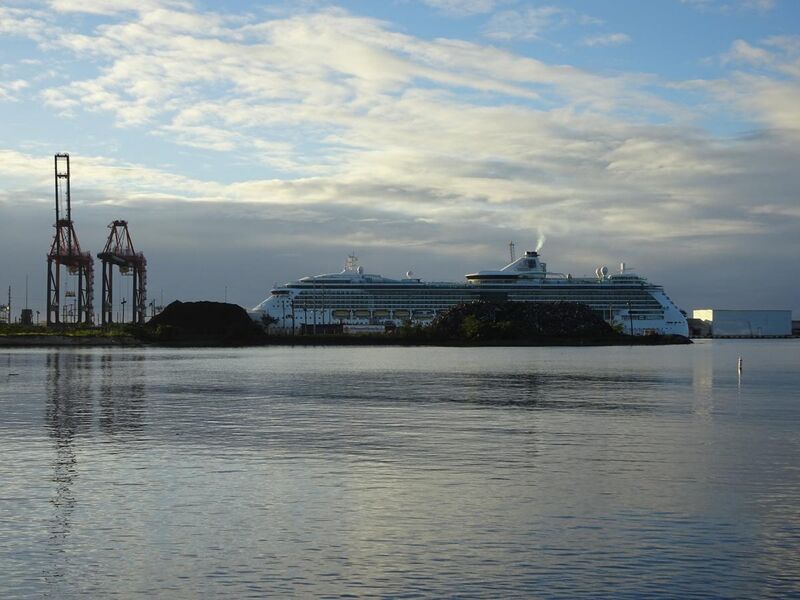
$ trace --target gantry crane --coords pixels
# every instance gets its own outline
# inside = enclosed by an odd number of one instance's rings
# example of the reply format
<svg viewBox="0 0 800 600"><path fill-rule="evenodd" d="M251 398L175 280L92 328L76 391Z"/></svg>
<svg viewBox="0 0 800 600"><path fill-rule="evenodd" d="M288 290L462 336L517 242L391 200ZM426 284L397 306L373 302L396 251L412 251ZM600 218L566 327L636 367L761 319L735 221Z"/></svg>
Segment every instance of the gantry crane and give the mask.
<svg viewBox="0 0 800 600"><path fill-rule="evenodd" d="M77 289L69 294L76 297L77 307L75 322L91 325L94 319L93 308L93 260L89 252L82 252L71 217L70 174L69 154L63 153L54 155L55 191L56 232L47 257L48 267L47 300L47 325L61 325L61 266L66 267L69 274L77 276Z"/></svg>
<svg viewBox="0 0 800 600"><path fill-rule="evenodd" d="M121 274L132 276L132 292L133 322L137 324L144 324L146 315L146 260L143 253L135 251L128 228L127 220L116 220L108 225L110 232L104 250L97 256L102 262L102 298L101 321L104 326L113 322L112 312L113 306L113 267L118 266Z"/></svg>

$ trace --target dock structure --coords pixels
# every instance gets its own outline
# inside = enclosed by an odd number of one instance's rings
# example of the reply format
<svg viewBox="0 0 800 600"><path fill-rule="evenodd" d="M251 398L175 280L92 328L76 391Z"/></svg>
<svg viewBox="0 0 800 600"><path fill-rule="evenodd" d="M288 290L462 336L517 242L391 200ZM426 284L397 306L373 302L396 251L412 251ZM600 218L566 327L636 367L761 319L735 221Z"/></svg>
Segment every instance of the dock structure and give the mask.
<svg viewBox="0 0 800 600"><path fill-rule="evenodd" d="M132 277L132 319L135 324L144 325L146 317L146 270L147 262L143 253L135 251L126 220L116 220L108 225L110 232L103 251L97 255L102 262L102 300L101 321L103 326L113 322L113 268L118 267L121 275ZM127 300L122 299L123 305Z"/></svg>
<svg viewBox="0 0 800 600"><path fill-rule="evenodd" d="M62 153L54 155L55 191L55 205L56 221L54 227L56 231L47 258L48 269L47 292L47 326L58 325L67 323L92 325L94 320L93 305L93 260L90 253L82 251L74 227L71 211L70 154ZM77 277L77 284L74 290L62 290L62 267L65 267L68 275ZM75 298L74 310L63 301L70 297Z"/></svg>

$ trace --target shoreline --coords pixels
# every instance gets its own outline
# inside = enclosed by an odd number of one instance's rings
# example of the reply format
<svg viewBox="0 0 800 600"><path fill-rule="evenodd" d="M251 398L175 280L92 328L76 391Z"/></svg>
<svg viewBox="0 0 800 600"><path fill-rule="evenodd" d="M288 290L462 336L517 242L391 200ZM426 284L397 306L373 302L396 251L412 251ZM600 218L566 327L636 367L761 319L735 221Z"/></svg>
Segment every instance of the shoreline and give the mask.
<svg viewBox="0 0 800 600"><path fill-rule="evenodd" d="M259 340L228 340L216 338L202 337L167 340L144 340L128 335L104 336L80 335L82 336L23 334L0 336L0 348L53 347L135 347L180 348L299 346L349 346L456 347L556 347L641 346L686 345L693 343L689 338L639 337L612 339L582 338L545 338L534 340L490 340L475 342L460 340L436 340L364 335L360 336L274 336Z"/></svg>
<svg viewBox="0 0 800 600"><path fill-rule="evenodd" d="M83 335L79 336L59 335L21 334L19 335L6 335L0 336L0 348L29 347L89 347L112 346L139 347L147 345L132 336L93 336Z"/></svg>

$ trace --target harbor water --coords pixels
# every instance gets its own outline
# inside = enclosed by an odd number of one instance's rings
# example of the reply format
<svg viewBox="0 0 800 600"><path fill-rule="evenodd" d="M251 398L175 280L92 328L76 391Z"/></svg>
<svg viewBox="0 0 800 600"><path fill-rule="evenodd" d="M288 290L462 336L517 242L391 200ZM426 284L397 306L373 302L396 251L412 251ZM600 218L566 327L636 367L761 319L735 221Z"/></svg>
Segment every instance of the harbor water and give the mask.
<svg viewBox="0 0 800 600"><path fill-rule="evenodd" d="M0 349L0 598L262 598L266 597L653 598L800 598L800 340L703 340L689 346L556 348L269 347L249 349Z"/></svg>

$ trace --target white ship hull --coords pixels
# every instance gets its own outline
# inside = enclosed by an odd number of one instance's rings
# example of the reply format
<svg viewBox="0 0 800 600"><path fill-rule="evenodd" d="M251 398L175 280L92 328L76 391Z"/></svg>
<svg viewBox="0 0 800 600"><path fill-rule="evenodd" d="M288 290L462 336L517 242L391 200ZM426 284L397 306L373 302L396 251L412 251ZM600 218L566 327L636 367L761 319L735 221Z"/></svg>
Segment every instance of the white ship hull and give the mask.
<svg viewBox="0 0 800 600"><path fill-rule="evenodd" d="M633 335L659 334L688 336L688 325L685 317L660 286L651 283L639 276L626 273L610 276L598 269L598 278L575 278L546 272L546 266L535 252L529 252L522 258L497 271L483 271L467 276L467 283L425 282L408 276L398 280L365 274L352 257L343 272L304 278L275 288L269 297L249 312L253 319L268 321L272 330L290 333L341 326L344 331L379 331L387 327L411 324L427 325L438 314L458 304L482 300L534 302L566 301L587 304L610 323Z"/></svg>

